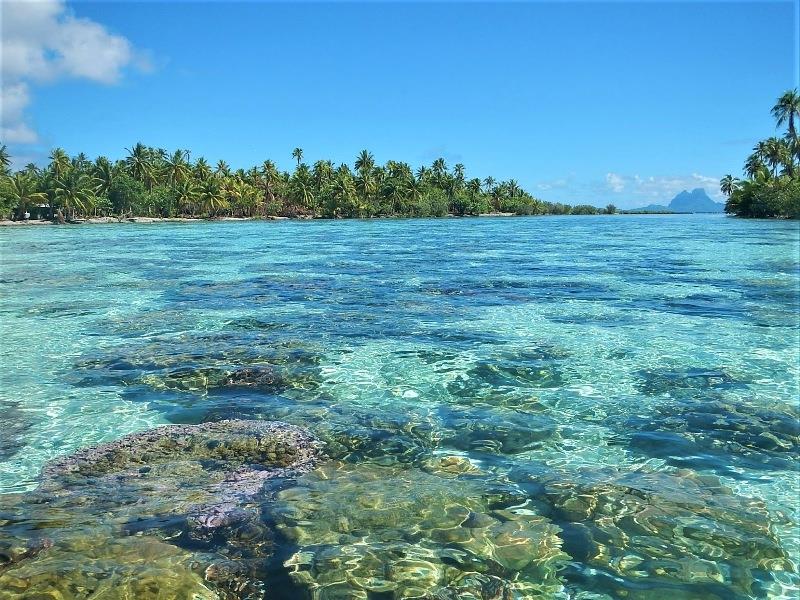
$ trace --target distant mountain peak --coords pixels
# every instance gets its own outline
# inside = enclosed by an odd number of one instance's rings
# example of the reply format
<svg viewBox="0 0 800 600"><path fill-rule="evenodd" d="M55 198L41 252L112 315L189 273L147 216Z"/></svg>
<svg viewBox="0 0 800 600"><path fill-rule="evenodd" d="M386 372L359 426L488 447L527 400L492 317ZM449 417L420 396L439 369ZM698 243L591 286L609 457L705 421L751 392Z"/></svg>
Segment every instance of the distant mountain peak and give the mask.
<svg viewBox="0 0 800 600"><path fill-rule="evenodd" d="M704 188L695 188L691 192L684 190L675 196L669 204L669 209L678 212L707 213L717 213L724 212L724 205L713 201L707 194Z"/></svg>
<svg viewBox="0 0 800 600"><path fill-rule="evenodd" d="M653 204L643 207L635 209L630 209L630 212L663 212L686 213L720 213L724 212L724 204L715 202L709 197L704 188L694 188L692 191L684 190L679 193L671 200L667 206L658 204Z"/></svg>

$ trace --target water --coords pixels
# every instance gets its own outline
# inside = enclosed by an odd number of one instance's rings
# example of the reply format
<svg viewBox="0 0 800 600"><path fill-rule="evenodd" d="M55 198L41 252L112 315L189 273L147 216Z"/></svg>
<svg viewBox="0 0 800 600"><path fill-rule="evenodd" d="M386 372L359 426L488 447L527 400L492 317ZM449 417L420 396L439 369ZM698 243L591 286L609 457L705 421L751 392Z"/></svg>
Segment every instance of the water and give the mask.
<svg viewBox="0 0 800 600"><path fill-rule="evenodd" d="M2 338L0 357L0 598L30 597L58 587L65 597L85 597L110 584L118 597L156 597L169 588L182 597L257 597L265 588L272 598L404 598L796 598L798 586L798 412L800 272L797 223L736 220L717 216L621 216L320 222L266 222L23 228L0 231ZM205 537L188 533L173 502L136 487L137 505L119 490L81 490L57 501L36 490L42 465L58 456L161 424L214 422L224 418L277 419L303 426L327 443L328 460L317 470L246 501L259 518ZM267 383L230 385L242 368L270 370ZM171 480L177 494L198 490Z"/></svg>

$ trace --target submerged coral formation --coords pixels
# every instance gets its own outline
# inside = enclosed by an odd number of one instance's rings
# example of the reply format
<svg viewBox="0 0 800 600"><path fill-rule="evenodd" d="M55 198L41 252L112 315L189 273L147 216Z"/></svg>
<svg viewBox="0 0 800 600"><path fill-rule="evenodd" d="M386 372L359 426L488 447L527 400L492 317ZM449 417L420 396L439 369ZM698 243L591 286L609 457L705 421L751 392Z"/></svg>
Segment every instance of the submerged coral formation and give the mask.
<svg viewBox="0 0 800 600"><path fill-rule="evenodd" d="M681 589L691 598L735 598L759 597L764 594L759 582L766 572L794 571L793 564L777 537L774 527L775 518L760 500L741 497L722 484L717 477L691 471L622 473L599 470L584 474L582 482L557 480L544 485L541 500L550 507L550 516L564 531L565 549L574 559L594 569L570 574L572 579L588 578L591 588L610 591L614 596L645 599L660 595L667 596L670 590Z"/></svg>
<svg viewBox="0 0 800 600"><path fill-rule="evenodd" d="M0 460L7 460L17 454L22 446L25 433L32 425L30 419L20 407L18 402L14 402L5 400L0 400L0 430L4 433L0 437Z"/></svg>
<svg viewBox="0 0 800 600"><path fill-rule="evenodd" d="M55 497L65 497L67 502L77 494L84 498L91 497L99 505L114 501L122 505L121 514L130 513L129 520L168 514L185 515L191 526L210 529L244 522L255 518L247 504L270 480L282 480L310 470L320 456L321 445L303 429L286 423L263 421L228 420L198 425L170 425L126 436L116 441L82 450L72 455L55 460L45 467L41 489ZM127 507L127 501L135 501L133 510Z"/></svg>
<svg viewBox="0 0 800 600"><path fill-rule="evenodd" d="M555 423L548 417L521 411L484 407L456 408L443 408L439 409L449 427L443 434L442 443L461 450L468 450L506 454L514 454L527 451L537 447L541 443L553 437L556 431Z"/></svg>
<svg viewBox="0 0 800 600"><path fill-rule="evenodd" d="M80 599L102 593L121 598L217 598L262 598L264 577L275 546L273 531L263 523L261 510L264 499L291 479L312 469L322 456L322 444L302 428L281 422L230 420L196 425L170 425L144 431L54 460L44 468L39 489L0 508L0 522L5 532L0 538L5 564L0 569L10 589L27 589L35 597L46 592ZM193 549L176 565L142 564L137 558L134 539L140 539L144 552L153 547L167 546L163 557L178 556L178 547L157 541L161 539ZM120 578L118 585L102 574L107 570ZM103 531L109 540L92 541ZM196 575L201 572L209 587ZM176 595L163 595L174 589Z"/></svg>
<svg viewBox="0 0 800 600"><path fill-rule="evenodd" d="M43 477L46 484L72 474L90 477L122 473L134 469L141 474L141 468L170 463L188 461L214 461L224 467L248 465L271 469L272 476L285 476L289 473L309 470L319 456L320 445L308 432L296 426L274 421L223 420L199 425L168 425L129 435L109 443L84 449L74 454L54 460L44 468Z"/></svg>
<svg viewBox="0 0 800 600"><path fill-rule="evenodd" d="M191 553L152 537L105 537L96 535L62 540L56 545L41 552L35 560L20 562L5 570L0 569L0 600L10 600L42 598L67 600L87 598L102 598L112 600L166 600L176 598L195 600L220 600L221 596L209 587L195 567L196 560Z"/></svg>
<svg viewBox="0 0 800 600"><path fill-rule="evenodd" d="M723 472L734 472L735 467L745 466L748 471L779 470L792 471L800 448L800 411L790 406L766 408L749 406L741 402L732 402L722 397L704 395L660 406L650 418L636 417L628 420L627 425L636 432L632 437L632 446L639 451L653 456L662 457L679 467L702 461L705 466Z"/></svg>
<svg viewBox="0 0 800 600"><path fill-rule="evenodd" d="M565 556L561 551L558 530L548 519L531 511L512 508L524 498L513 488L486 489L476 481L439 477L416 468L328 462L298 480L298 485L277 494L276 517L279 529L300 547L288 562L294 582L312 590L315 598L370 598L379 593L388 598L485 598L488 589L497 598L545 597L560 586L555 569Z"/></svg>

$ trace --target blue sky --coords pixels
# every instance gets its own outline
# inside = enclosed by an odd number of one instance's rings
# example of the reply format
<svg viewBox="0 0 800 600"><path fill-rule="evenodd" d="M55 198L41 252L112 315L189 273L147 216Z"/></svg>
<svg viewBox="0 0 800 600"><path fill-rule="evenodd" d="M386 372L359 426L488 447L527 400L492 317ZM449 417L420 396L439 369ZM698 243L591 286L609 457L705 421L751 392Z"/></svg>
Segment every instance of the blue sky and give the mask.
<svg viewBox="0 0 800 600"><path fill-rule="evenodd" d="M301 146L309 163L321 158L352 162L359 149L369 148L380 162L391 158L419 165L442 155L450 165L463 161L469 176L515 178L529 191L547 200L628 206L667 201L682 188L703 187L716 194L715 181L727 172L739 174L744 157L755 142L775 131L769 110L778 94L796 85L796 2L707 2L327 3L115 2L101 3L44 1L32 19L30 4L3 3L4 137L19 161L40 160L52 146L118 158L136 141L169 149L190 148L193 155L245 167L272 157L283 169L292 167L291 149Z"/></svg>

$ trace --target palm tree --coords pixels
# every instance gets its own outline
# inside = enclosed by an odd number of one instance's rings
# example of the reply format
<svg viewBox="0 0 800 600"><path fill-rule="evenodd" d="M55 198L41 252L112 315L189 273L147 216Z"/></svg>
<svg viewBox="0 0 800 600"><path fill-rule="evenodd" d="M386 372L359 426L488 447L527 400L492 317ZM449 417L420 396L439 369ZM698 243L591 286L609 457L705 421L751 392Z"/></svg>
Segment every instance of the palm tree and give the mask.
<svg viewBox="0 0 800 600"><path fill-rule="evenodd" d="M511 178L506 184L506 188L508 195L512 198L516 197L520 193L521 189L517 181Z"/></svg>
<svg viewBox="0 0 800 600"><path fill-rule="evenodd" d="M422 183L412 176L407 183L406 192L408 199L411 204L412 208L418 206L423 194Z"/></svg>
<svg viewBox="0 0 800 600"><path fill-rule="evenodd" d="M131 176L140 181L147 184L152 188L153 179L152 172L152 163L149 149L141 143L137 143L132 149L126 149L129 154L125 161Z"/></svg>
<svg viewBox="0 0 800 600"><path fill-rule="evenodd" d="M215 173L218 177L222 177L230 175L230 168L228 164L223 160L219 160L216 167Z"/></svg>
<svg viewBox="0 0 800 600"><path fill-rule="evenodd" d="M343 210L346 216L362 216L363 205L359 205L358 198L352 175L343 165L336 172L332 182L330 201L326 208L327 215L336 218L341 216Z"/></svg>
<svg viewBox="0 0 800 600"><path fill-rule="evenodd" d="M70 162L69 157L63 149L59 148L55 148L51 153L49 157L51 162L50 166L53 176L56 180L60 179L67 171L70 167Z"/></svg>
<svg viewBox="0 0 800 600"><path fill-rule="evenodd" d="M262 165L261 172L264 182L266 192L271 203L275 203L275 188L280 179L280 175L273 161L267 159Z"/></svg>
<svg viewBox="0 0 800 600"><path fill-rule="evenodd" d="M408 182L404 178L396 177L388 177L381 189L381 196L388 202L391 207L391 212L397 214L403 214L405 211L405 201L408 196L407 192L408 186Z"/></svg>
<svg viewBox="0 0 800 600"><path fill-rule="evenodd" d="M760 160L764 161L766 157L768 150L766 140L758 141L753 148L752 155L757 156Z"/></svg>
<svg viewBox="0 0 800 600"><path fill-rule="evenodd" d="M314 182L318 192L322 190L326 186L333 176L334 170L332 161L328 160L320 160L314 163L312 171Z"/></svg>
<svg viewBox="0 0 800 600"><path fill-rule="evenodd" d="M359 154L354 164L355 168L362 176L366 173L370 172L373 168L375 164L374 157L370 152L364 149Z"/></svg>
<svg viewBox="0 0 800 600"><path fill-rule="evenodd" d="M732 196L732 193L738 189L740 183L738 179L729 174L721 178L720 185L720 191L728 197Z"/></svg>
<svg viewBox="0 0 800 600"><path fill-rule="evenodd" d="M296 205L304 208L309 209L313 212L314 208L314 198L311 173L305 164L299 164L290 182L290 189L292 197Z"/></svg>
<svg viewBox="0 0 800 600"><path fill-rule="evenodd" d="M478 178L472 178L467 183L467 188L470 193L472 199L481 192L481 180Z"/></svg>
<svg viewBox="0 0 800 600"><path fill-rule="evenodd" d="M752 180L762 173L768 173L762 157L760 153L754 151L747 159L745 163L744 170L745 174Z"/></svg>
<svg viewBox="0 0 800 600"><path fill-rule="evenodd" d="M773 177L777 176L777 170L779 166L786 164L790 156L788 148L783 140L773 136L764 141L764 150L763 154L765 161L771 168Z"/></svg>
<svg viewBox="0 0 800 600"><path fill-rule="evenodd" d="M72 163L75 168L81 169L85 169L89 164L89 160L85 153L81 152L73 159Z"/></svg>
<svg viewBox="0 0 800 600"><path fill-rule="evenodd" d="M484 188L486 192L491 192L496 181L492 176L487 176L483 181L485 188Z"/></svg>
<svg viewBox="0 0 800 600"><path fill-rule="evenodd" d="M0 171L4 176L10 174L10 156L6 145L2 144L0 147Z"/></svg>
<svg viewBox="0 0 800 600"><path fill-rule="evenodd" d="M432 164L431 168L435 177L440 180L447 171L446 161L442 158L437 158Z"/></svg>
<svg viewBox="0 0 800 600"><path fill-rule="evenodd" d="M229 199L233 212L241 216L247 215L251 216L260 196L257 190L237 176L223 183L223 192Z"/></svg>
<svg viewBox="0 0 800 600"><path fill-rule="evenodd" d="M459 163L455 165L453 173L455 177L459 182L463 182L465 178L465 168L463 164Z"/></svg>
<svg viewBox="0 0 800 600"><path fill-rule="evenodd" d="M103 196L107 195L113 182L114 176L113 167L110 162L106 157L101 156L96 159L93 171L93 178L95 185L96 194Z"/></svg>
<svg viewBox="0 0 800 600"><path fill-rule="evenodd" d="M361 201L362 211L370 206L371 202L379 188L378 181L375 175L375 170L374 167L368 170L365 170L358 175L355 180L355 187L359 195Z"/></svg>
<svg viewBox="0 0 800 600"><path fill-rule="evenodd" d="M175 200L180 211L184 214L190 214L194 217L196 206L196 202L198 195L198 191L194 183L191 179L187 178L176 183L174 188Z"/></svg>
<svg viewBox="0 0 800 600"><path fill-rule="evenodd" d="M771 111L772 116L776 119L776 126L780 126L788 122L788 131L790 139L796 140L797 136L795 126L795 119L800 117L800 95L797 90L789 90L780 96Z"/></svg>
<svg viewBox="0 0 800 600"><path fill-rule="evenodd" d="M205 158L200 157L196 162L193 169L194 175L197 179L203 181L209 178L212 173L211 168Z"/></svg>
<svg viewBox="0 0 800 600"><path fill-rule="evenodd" d="M219 182L211 178L206 178L201 184L198 190L198 197L200 204L201 210L211 217L215 217L221 209L228 207L228 202L219 186Z"/></svg>
<svg viewBox="0 0 800 600"><path fill-rule="evenodd" d="M176 150L169 159L166 160L167 181L169 182L172 187L181 182L186 180L190 175L189 165L187 163L184 157L184 152L180 150Z"/></svg>
<svg viewBox="0 0 800 600"><path fill-rule="evenodd" d="M38 191L33 178L28 175L19 172L10 178L10 185L7 192L12 204L16 206L20 217L25 213L28 206L47 201L47 194L43 192Z"/></svg>
<svg viewBox="0 0 800 600"><path fill-rule="evenodd" d="M298 168L303 157L303 151L301 148L297 147L292 151L292 157L296 159L297 161Z"/></svg>
<svg viewBox="0 0 800 600"><path fill-rule="evenodd" d="M64 209L68 218L73 218L75 214L76 210L85 213L89 211L94 203L95 199L92 183L88 175L74 168L67 173L62 178L55 181L55 197L60 202Z"/></svg>

